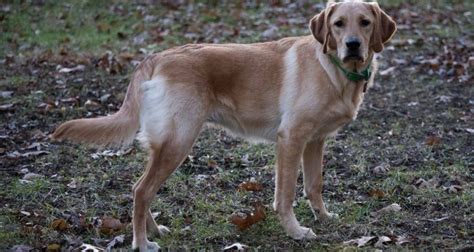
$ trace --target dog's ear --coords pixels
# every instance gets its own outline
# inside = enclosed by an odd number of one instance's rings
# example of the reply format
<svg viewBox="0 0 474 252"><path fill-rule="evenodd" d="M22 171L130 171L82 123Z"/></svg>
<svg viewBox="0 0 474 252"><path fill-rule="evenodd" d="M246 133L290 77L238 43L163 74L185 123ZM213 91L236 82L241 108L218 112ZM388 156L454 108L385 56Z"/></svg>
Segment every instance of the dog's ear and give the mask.
<svg viewBox="0 0 474 252"><path fill-rule="evenodd" d="M388 15L379 7L378 3L374 2L375 3L369 3L372 12L375 17L376 21L375 20L374 28L371 39L370 46L374 52L379 53L384 49L384 44L390 40L397 30L395 21Z"/></svg>
<svg viewBox="0 0 474 252"><path fill-rule="evenodd" d="M332 14L336 5L334 2L330 2L325 10L322 11L311 19L310 22L309 27L313 35L317 41L323 45L323 52L327 54L328 46L335 49L337 47L336 42L331 35L330 26L329 21Z"/></svg>

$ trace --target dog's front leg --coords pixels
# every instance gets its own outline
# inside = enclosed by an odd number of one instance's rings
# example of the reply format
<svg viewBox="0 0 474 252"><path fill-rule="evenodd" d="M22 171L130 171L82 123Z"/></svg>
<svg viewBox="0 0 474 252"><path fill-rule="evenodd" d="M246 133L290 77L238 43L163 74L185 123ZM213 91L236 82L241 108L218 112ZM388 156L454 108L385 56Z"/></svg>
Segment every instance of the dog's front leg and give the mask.
<svg viewBox="0 0 474 252"><path fill-rule="evenodd" d="M329 213L326 209L322 196L323 182L323 161L324 139L318 139L312 141L307 144L304 150L303 157L303 166L304 190L309 202L311 208L316 218L325 219L338 216L335 214Z"/></svg>
<svg viewBox="0 0 474 252"><path fill-rule="evenodd" d="M299 224L294 213L292 204L295 198L296 185L299 166L305 142L304 135L298 130L287 130L279 132L279 136L277 146L277 163L275 185L276 183L274 208L278 215L281 223L288 235L294 239L314 239L316 236L313 231L309 228L304 227Z"/></svg>

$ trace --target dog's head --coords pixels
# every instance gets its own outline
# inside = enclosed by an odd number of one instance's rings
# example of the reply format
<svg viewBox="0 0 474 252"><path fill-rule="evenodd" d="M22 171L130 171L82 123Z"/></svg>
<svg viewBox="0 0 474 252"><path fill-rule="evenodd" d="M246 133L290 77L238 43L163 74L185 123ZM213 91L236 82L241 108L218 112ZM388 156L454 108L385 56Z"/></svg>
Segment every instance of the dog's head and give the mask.
<svg viewBox="0 0 474 252"><path fill-rule="evenodd" d="M384 47L383 45L391 39L396 30L396 24L375 2L349 1L336 3L329 2L327 8L310 20L310 28L313 35L323 46L323 53L333 50L337 50L337 55L344 63L354 62L358 62L362 63L366 61L371 51L378 53L382 51Z"/></svg>

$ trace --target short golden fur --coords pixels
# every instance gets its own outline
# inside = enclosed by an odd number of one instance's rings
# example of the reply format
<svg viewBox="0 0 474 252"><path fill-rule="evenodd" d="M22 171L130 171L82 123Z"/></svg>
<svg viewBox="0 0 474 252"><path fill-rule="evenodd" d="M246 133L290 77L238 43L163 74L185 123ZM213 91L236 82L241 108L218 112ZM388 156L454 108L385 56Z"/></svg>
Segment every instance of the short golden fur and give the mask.
<svg viewBox="0 0 474 252"><path fill-rule="evenodd" d="M149 209L150 203L160 186L181 163L194 142L205 122L221 125L243 136L268 140L277 142L276 185L274 207L287 234L295 239L312 239L316 237L311 229L301 226L296 218L292 208L298 171L302 159L305 193L316 216L322 218L334 216L326 210L322 197L322 161L325 138L356 117L367 84L364 80L355 82L349 81L327 56L333 55L342 61L345 68L360 71L370 65L375 70L374 53L381 52L385 43L392 37L396 29L395 22L374 3L364 3L357 1L340 3L329 3L328 7L310 21L311 36L285 38L278 41L245 45L235 44L216 45L212 44L188 45L168 50L148 57L137 68L121 108L115 115L94 119L82 119L70 121L60 125L52 135L52 139L68 139L100 145L117 145L129 143L140 128L139 137L149 148L149 160L144 173L134 187L133 236L133 247L142 251L159 249L158 244L148 241L145 229L157 233L167 233L167 228L156 224ZM373 74L368 85L373 81Z"/></svg>

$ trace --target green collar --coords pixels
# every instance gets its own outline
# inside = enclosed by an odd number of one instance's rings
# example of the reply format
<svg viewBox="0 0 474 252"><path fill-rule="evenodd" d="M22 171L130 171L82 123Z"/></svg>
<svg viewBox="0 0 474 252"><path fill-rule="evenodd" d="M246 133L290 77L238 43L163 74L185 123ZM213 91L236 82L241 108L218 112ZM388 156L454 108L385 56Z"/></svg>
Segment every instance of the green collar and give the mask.
<svg viewBox="0 0 474 252"><path fill-rule="evenodd" d="M371 68L371 63L369 63L367 67L363 70L360 73L348 70L343 67L341 63L337 58L330 54L328 54L333 64L342 71L348 80L356 82L363 80L368 81L370 78L372 73Z"/></svg>

